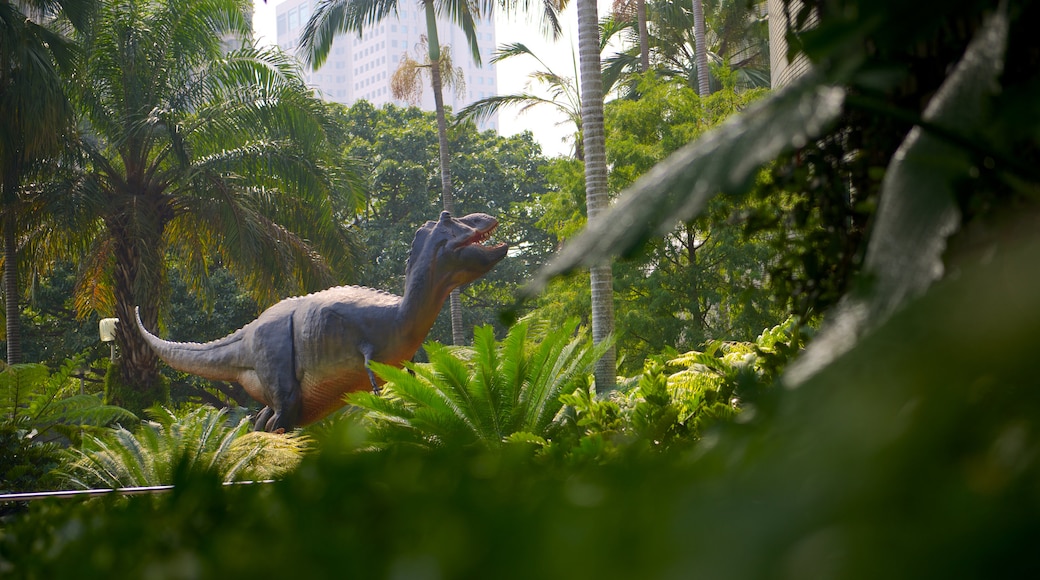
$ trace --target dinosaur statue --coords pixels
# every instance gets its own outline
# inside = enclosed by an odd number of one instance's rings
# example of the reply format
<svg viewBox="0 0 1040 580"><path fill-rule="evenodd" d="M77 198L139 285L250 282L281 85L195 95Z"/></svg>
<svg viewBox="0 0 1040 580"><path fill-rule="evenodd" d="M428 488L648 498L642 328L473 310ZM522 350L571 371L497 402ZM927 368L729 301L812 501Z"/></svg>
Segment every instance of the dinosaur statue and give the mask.
<svg viewBox="0 0 1040 580"><path fill-rule="evenodd" d="M404 297L364 287L352 286L335 287L305 296L285 299L264 311L258 318L226 337L203 344L171 342L155 337L143 326L138 312L137 323L141 334L160 358L173 368L213 380L233 381L241 384L251 397L267 406L256 415L255 429L268 431L289 430L318 420L344 405L343 394L369 388L379 393L378 380L368 367L370 360L395 365L412 358L423 342L451 291L486 274L507 254L508 244L482 245L499 223L492 217L481 212L454 219L445 210L437 221L429 221L416 232L406 265Z"/></svg>

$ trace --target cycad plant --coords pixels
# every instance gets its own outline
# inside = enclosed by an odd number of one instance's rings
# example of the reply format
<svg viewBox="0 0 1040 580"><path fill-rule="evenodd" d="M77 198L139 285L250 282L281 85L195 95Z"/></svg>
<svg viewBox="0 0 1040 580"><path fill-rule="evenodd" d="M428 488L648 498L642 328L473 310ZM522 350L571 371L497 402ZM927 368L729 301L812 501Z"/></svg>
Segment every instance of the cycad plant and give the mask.
<svg viewBox="0 0 1040 580"><path fill-rule="evenodd" d="M230 421L226 410L204 406L181 415L164 407L155 407L150 410L154 420L143 422L135 432L119 427L99 436L87 435L83 448L69 450L70 460L62 472L66 480L73 486L86 489L100 487L115 488L172 484L176 468L215 471L224 482L277 478L293 470L308 447L308 438L295 434L275 434L252 431L247 416L236 422Z"/></svg>
<svg viewBox="0 0 1040 580"><path fill-rule="evenodd" d="M387 447L396 444L436 447L448 444L496 446L512 435L523 433L550 439L564 423L560 395L587 383L594 364L602 356L608 345L591 346L584 329L578 330L577 320L572 320L556 329L545 329L527 319L513 326L503 341L497 343L490 326L476 328L473 347L448 347L433 343L425 345L430 363L406 363L405 370L373 363L373 370L386 381L382 396L360 391L347 400L364 411L364 420L370 428L370 442L376 447Z"/></svg>

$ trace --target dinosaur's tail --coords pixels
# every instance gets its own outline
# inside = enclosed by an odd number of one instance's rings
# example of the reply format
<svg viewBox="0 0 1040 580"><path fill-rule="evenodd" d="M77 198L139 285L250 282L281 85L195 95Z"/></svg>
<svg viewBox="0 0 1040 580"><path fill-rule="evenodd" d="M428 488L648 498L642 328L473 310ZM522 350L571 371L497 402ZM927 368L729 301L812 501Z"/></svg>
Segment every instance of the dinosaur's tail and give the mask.
<svg viewBox="0 0 1040 580"><path fill-rule="evenodd" d="M152 334L145 328L140 315L140 307L135 308L136 321L139 332L155 353L172 368L204 377L213 380L237 380L235 369L242 366L235 363L241 354L242 329L238 330L226 337L205 343L183 342L175 342L164 340Z"/></svg>

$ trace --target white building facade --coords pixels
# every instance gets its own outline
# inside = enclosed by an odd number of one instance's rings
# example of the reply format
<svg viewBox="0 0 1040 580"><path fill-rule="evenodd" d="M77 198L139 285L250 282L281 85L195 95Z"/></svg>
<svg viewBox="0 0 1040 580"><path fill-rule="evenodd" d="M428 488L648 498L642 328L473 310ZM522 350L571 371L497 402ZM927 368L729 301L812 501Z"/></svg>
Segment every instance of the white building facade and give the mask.
<svg viewBox="0 0 1040 580"><path fill-rule="evenodd" d="M373 26L360 37L356 35L340 35L335 38L326 63L317 71L305 70L305 80L327 100L348 104L364 99L378 108L387 102L405 106L411 104L393 98L389 83L404 54L421 62L426 59L416 49L426 31L425 14L417 3L400 3L398 17L391 16ZM442 47L450 45L454 66L462 68L466 86L461 97L446 86L443 94L445 106L457 111L468 104L497 94L497 75L490 61L496 48L494 22L490 19L477 22L476 31L482 62L479 66L475 63L462 29L443 18L438 18L438 33ZM296 55L300 36L317 0L286 0L275 7L277 23L276 29L277 43L284 50ZM427 82L423 89L420 108L431 112L435 109L432 91ZM498 129L497 115L479 125L481 129Z"/></svg>

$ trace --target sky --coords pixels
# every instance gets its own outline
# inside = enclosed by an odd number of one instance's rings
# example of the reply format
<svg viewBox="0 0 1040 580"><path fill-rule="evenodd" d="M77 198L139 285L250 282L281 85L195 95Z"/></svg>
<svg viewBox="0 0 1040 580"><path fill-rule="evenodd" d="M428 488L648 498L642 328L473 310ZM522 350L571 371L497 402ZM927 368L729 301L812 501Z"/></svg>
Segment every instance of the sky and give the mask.
<svg viewBox="0 0 1040 580"><path fill-rule="evenodd" d="M538 15L496 16L496 41L499 46L515 42L523 42L556 73L565 76L576 76L574 60L577 53L576 3L572 1L562 16L563 37L555 42L545 39L539 29ZM547 156L568 155L574 144L563 140L573 134L573 129L565 118L550 106L537 106L521 114L517 108L502 109L499 114L500 133L507 136L530 129ZM515 57L497 65L499 95L524 91L528 82L528 74L539 67L533 59L525 57ZM275 7L283 0L255 0L254 29L261 43L275 44ZM611 0L599 0L599 17L603 17L610 8Z"/></svg>

